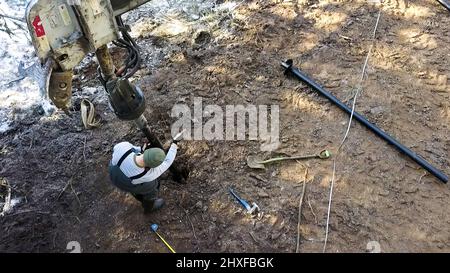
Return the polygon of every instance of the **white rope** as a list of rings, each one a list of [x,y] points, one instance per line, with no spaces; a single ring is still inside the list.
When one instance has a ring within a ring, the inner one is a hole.
[[[372,37],[371,44],[364,63],[361,75],[356,92],[353,98],[352,111],[348,123],[347,129],[341,141],[337,151],[336,155],[333,160],[333,168],[328,205],[326,226],[325,237],[324,241],[323,252],[327,251],[326,250],[327,243],[329,231],[329,223],[331,208],[332,197],[335,180],[336,166],[336,161],[340,153],[342,147],[345,142],[350,131],[351,126],[356,106],[357,98],[359,94],[362,89],[362,84],[366,71],[367,64],[372,51],[380,18],[381,14],[381,8],[380,8],[377,19],[374,29]]]

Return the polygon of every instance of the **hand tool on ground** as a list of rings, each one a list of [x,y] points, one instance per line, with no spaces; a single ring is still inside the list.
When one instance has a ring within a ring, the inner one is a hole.
[[[229,188],[229,191],[232,196],[245,208],[247,213],[250,214],[258,213],[259,211],[259,206],[255,203],[253,202],[251,207],[248,202],[241,198],[234,192],[232,188]]]
[[[442,172],[437,169],[421,157],[400,143],[395,139],[379,128],[375,125],[371,123],[364,117],[356,111],[353,114],[354,118],[373,132],[378,136],[383,139],[387,142],[395,147],[401,152],[409,157],[414,161],[425,169],[444,183],[448,183],[448,176]],[[293,60],[288,60],[281,63],[282,67],[285,68],[285,75],[292,75],[312,88],[318,92],[336,105],[341,109],[350,115],[352,113],[352,109],[342,102],[337,98],[327,91],[320,85],[306,75],[297,68],[293,66]]]
[[[448,0],[437,0],[438,2],[448,10],[450,11],[450,1]]]
[[[176,253],[175,251],[164,239],[157,231],[158,229],[158,225],[156,224],[152,224],[151,227],[151,229],[159,238],[168,248],[172,253]]]
[[[326,159],[330,158],[331,154],[328,150],[324,150],[317,154],[300,156],[282,157],[271,158],[266,160],[263,160],[260,156],[256,155],[248,156],[247,159],[247,164],[250,168],[261,169],[265,169],[265,164],[288,160],[298,160],[315,158]]]
[[[149,1],[150,0],[112,0],[102,1],[94,0],[90,1],[46,0],[30,0],[27,6],[26,18],[30,36],[41,65],[52,66],[47,69],[39,69],[44,73],[51,74],[40,77],[43,93],[51,99],[55,105],[68,113],[71,106],[73,72],[75,67],[90,53],[95,53],[98,64],[98,77],[108,96],[110,107],[118,118],[125,121],[133,121],[149,141],[149,147],[164,148],[158,137],[151,129],[144,114],[146,109],[145,97],[143,91],[134,83],[130,79],[141,67],[142,60],[139,47],[129,33],[130,29],[124,22],[121,16],[126,13]],[[175,163],[169,167],[175,181],[183,184],[188,176],[188,169],[178,167]],[[126,57],[119,56],[115,61],[108,48],[112,44],[127,51]],[[120,68],[116,68],[115,63],[120,63]]]
[[[84,98],[81,102],[81,116],[83,124],[85,128],[85,129],[89,129],[97,127],[101,126],[100,125],[100,121],[95,120],[95,108],[93,104],[90,100]]]

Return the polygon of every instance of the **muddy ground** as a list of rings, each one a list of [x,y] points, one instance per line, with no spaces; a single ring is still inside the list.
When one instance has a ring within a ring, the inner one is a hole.
[[[115,189],[109,182],[107,168],[113,144],[124,140],[139,143],[144,138],[131,123],[119,121],[109,109],[104,95],[95,78],[95,64],[91,62],[79,68],[75,82],[74,107],[71,117],[59,112],[47,118],[36,113],[14,123],[13,129],[3,134],[0,140],[0,176],[11,184],[13,197],[23,199],[11,212],[0,218],[0,252],[65,252],[68,241],[79,241],[84,252],[169,252],[149,230],[150,223],[158,223],[162,234],[178,252],[295,252],[298,220],[297,214],[305,168],[308,168],[307,185],[302,209],[300,252],[322,252],[333,160],[313,160],[272,165],[266,170],[251,170],[246,165],[246,155],[260,153],[258,141],[184,141],[180,146],[179,162],[189,165],[191,172],[187,185],[178,185],[166,174],[162,180],[161,194],[168,203],[160,212],[145,216],[140,205],[131,197]],[[155,132],[163,139],[170,140],[171,110],[175,103],[192,104],[194,97],[203,97],[203,104],[263,104],[280,106],[280,134],[282,143],[278,152],[302,154],[328,149],[334,153],[345,131],[348,117],[337,108],[296,80],[284,76],[278,62],[291,57],[299,67],[341,99],[349,98],[357,85],[380,7],[363,1],[325,1],[245,1],[230,13],[202,22],[179,34],[167,35],[157,31],[160,24],[151,24],[152,14],[145,7],[133,13],[145,18],[135,22],[133,30],[143,48],[145,64],[136,78],[147,98],[147,116]],[[445,172],[450,175],[450,87],[450,14],[435,1],[399,1],[384,1],[376,38],[357,110]],[[449,188],[360,125],[355,123],[337,162],[336,179],[332,202],[327,252],[365,252],[369,241],[378,241],[382,252],[450,252],[450,225]],[[93,99],[102,127],[86,131],[81,124],[79,102],[82,97]],[[258,203],[264,213],[261,219],[247,217],[227,192],[230,186],[247,199]],[[211,33],[194,41],[201,26]]]

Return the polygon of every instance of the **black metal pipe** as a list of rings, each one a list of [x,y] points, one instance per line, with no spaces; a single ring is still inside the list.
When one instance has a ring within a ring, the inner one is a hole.
[[[450,11],[450,1],[448,0],[437,0],[438,2],[448,10]]]
[[[418,155],[400,143],[395,139],[373,124],[368,121],[365,117],[355,111],[353,115],[355,119],[361,123],[377,135],[386,141],[390,144],[394,146],[401,152],[408,156],[418,164],[440,180],[444,183],[448,183],[448,176],[447,176]],[[321,86],[298,69],[293,66],[293,60],[289,60],[280,64],[286,69],[284,74],[292,74],[297,78],[302,81],[325,97],[336,105],[350,115],[353,110],[337,98],[327,91]]]

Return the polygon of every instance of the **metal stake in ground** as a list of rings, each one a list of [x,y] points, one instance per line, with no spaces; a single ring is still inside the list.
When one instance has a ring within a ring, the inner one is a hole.
[[[418,155],[400,143],[395,139],[379,128],[375,125],[371,123],[364,117],[360,114],[354,111],[354,118],[380,137],[390,144],[394,146],[401,152],[409,157],[414,161],[425,169],[444,183],[448,183],[448,176],[444,174]],[[321,86],[298,69],[293,66],[293,60],[287,60],[286,62],[282,62],[281,65],[286,69],[285,72],[286,75],[290,74],[294,76],[318,92],[336,105],[347,113],[351,114],[353,110],[344,103],[327,91]]]
[[[138,119],[135,120],[135,123],[137,126],[144,134],[150,143],[150,147],[156,147],[162,149],[163,149],[163,146],[161,142],[155,134],[151,132],[150,128],[146,119],[142,114]],[[188,176],[189,171],[185,168],[181,168],[177,165],[176,164],[172,164],[169,169],[172,174],[175,181],[179,183],[186,183],[186,178],[187,180]]]
[[[168,248],[172,253],[176,253],[174,249],[167,243],[161,235],[157,232],[158,226],[157,224],[152,224],[151,227],[151,229],[159,238]]]
[[[114,72],[114,66],[111,55],[107,47],[105,46],[96,50],[96,55],[100,65],[100,74],[99,79],[104,85],[109,97],[110,103],[113,107],[115,113],[120,119],[129,121],[133,120],[138,128],[142,131],[148,140],[151,147],[164,148],[158,137],[151,131],[147,120],[144,115],[145,107],[145,98],[140,88],[129,82],[128,78],[122,77],[117,77]],[[180,169],[176,164],[172,164],[169,169],[173,175],[174,180],[180,183],[184,183],[188,176],[188,169]]]

